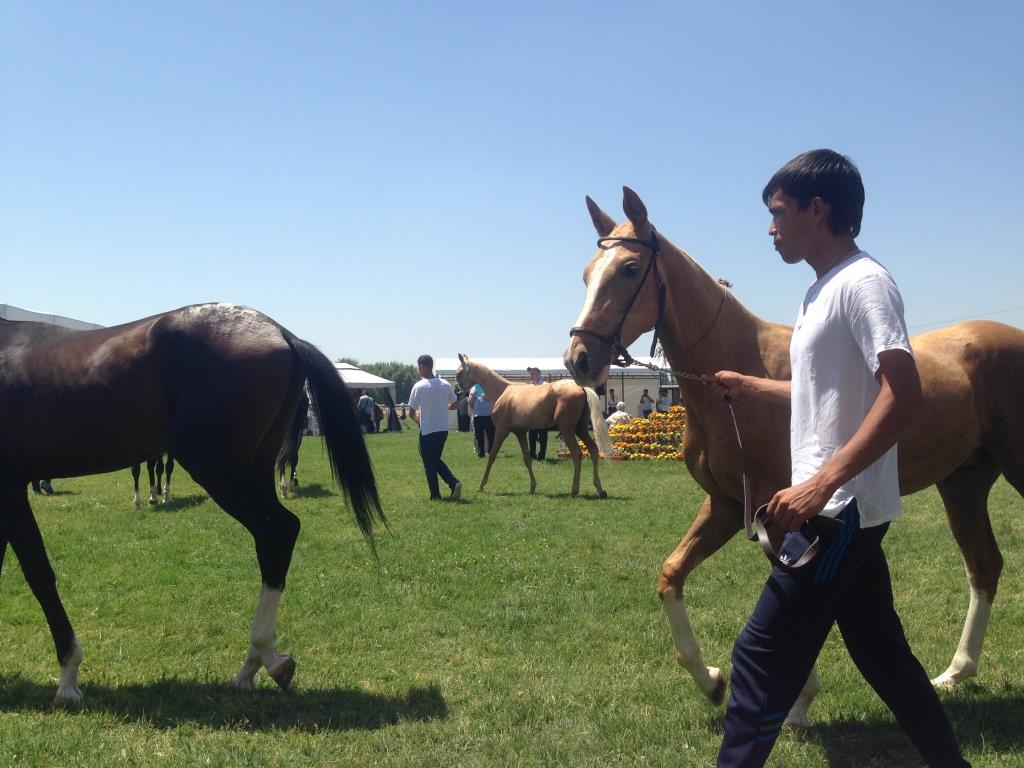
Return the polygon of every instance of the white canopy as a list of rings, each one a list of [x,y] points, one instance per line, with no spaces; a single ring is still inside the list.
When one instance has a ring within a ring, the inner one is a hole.
[[[341,378],[349,388],[366,389],[388,389],[393,402],[395,397],[395,382],[375,375],[350,364],[338,362],[334,364]]]

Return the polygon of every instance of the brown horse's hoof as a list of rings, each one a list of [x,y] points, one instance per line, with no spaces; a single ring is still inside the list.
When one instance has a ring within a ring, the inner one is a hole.
[[[600,499],[604,499],[608,498],[608,495],[606,491],[602,490],[601,489],[598,493],[598,498]]]
[[[717,707],[723,704],[725,698],[726,686],[726,679],[724,674],[720,674],[714,689],[709,696],[709,698],[712,704]]]
[[[282,690],[287,690],[291,683],[295,672],[296,666],[294,659],[290,656],[285,656],[281,662],[272,670],[268,670],[269,675]]]

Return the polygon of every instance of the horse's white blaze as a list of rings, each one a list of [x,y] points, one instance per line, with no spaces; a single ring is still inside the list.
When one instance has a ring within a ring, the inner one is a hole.
[[[979,588],[971,582],[969,608],[957,650],[947,670],[931,681],[934,687],[948,689],[977,674],[984,639],[991,614],[992,601],[986,591]]]
[[[686,610],[682,596],[676,598],[674,591],[670,590],[662,595],[662,601],[666,611],[673,638],[678,663],[689,672],[700,689],[705,695],[711,698],[721,683],[722,675],[719,669],[705,665],[701,650],[694,635]]]
[[[574,325],[582,326],[595,305],[597,293],[602,281],[603,274],[613,261],[619,249],[616,247],[608,249],[593,266],[587,286],[587,291],[581,312]]]

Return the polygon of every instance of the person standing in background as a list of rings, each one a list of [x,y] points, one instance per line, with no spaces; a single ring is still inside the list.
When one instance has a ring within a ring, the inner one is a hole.
[[[548,427],[529,431],[529,447],[531,459],[542,461],[545,459],[548,434]],[[536,367],[528,367],[527,371],[530,376],[530,380],[529,384],[532,386],[543,386],[547,383],[542,380],[540,369]]]
[[[422,379],[413,386],[408,403],[411,416],[420,425],[419,447],[431,500],[441,500],[438,476],[449,486],[452,500],[458,500],[461,495],[462,485],[444,462],[442,456],[448,433],[448,411],[456,409],[456,397],[451,384],[433,375],[433,358],[429,355],[421,355],[416,362]]]
[[[493,442],[495,431],[492,416],[492,404],[487,398],[483,388],[479,383],[470,388],[469,405],[473,415],[476,453],[479,458],[489,454]]]

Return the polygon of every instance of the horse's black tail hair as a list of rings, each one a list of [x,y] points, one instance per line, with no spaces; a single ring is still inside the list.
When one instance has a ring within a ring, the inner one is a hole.
[[[311,344],[293,337],[292,346],[301,362],[335,479],[343,490],[354,512],[358,524],[374,553],[373,525],[375,520],[387,526],[387,522],[380,501],[370,458],[364,442],[358,418],[348,390],[330,360]]]

